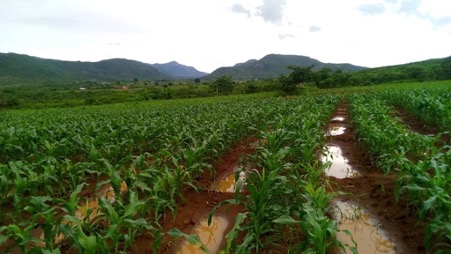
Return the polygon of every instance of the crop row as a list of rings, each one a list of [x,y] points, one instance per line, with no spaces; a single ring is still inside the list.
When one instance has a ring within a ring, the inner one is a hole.
[[[293,158],[303,150],[303,161],[311,161],[318,142],[311,138],[322,126],[316,117],[307,121],[301,116],[314,109],[325,108],[322,115],[330,108],[331,99],[326,97],[309,97],[295,100],[277,98],[261,100],[229,101],[214,103],[199,103],[191,105],[177,105],[149,106],[145,104],[138,104],[131,107],[126,105],[24,112],[5,112],[0,134],[1,154],[0,174],[1,192],[0,210],[4,226],[0,227],[0,245],[19,246],[23,252],[43,250],[57,252],[61,246],[58,238],[64,234],[66,244],[82,252],[92,253],[96,251],[113,252],[129,249],[137,235],[149,233],[154,240],[156,250],[162,234],[158,223],[166,211],[177,209],[176,200],[186,186],[197,188],[195,179],[206,170],[211,169],[215,159],[239,139],[257,130],[283,130],[284,126],[300,126],[288,132],[292,145],[290,152],[284,155]],[[108,185],[114,190],[114,201],[101,197],[92,198],[92,193]],[[98,202],[98,208],[85,209],[85,217],[77,216],[81,204],[92,202]],[[43,231],[40,237],[37,231]],[[125,183],[126,191],[122,188]]]
[[[442,251],[450,248],[449,243],[451,239],[451,200],[449,195],[451,183],[451,146],[435,147],[438,136],[425,136],[408,130],[406,126],[398,119],[391,116],[392,107],[387,105],[384,96],[391,96],[386,93],[381,96],[359,94],[348,96],[352,124],[356,127],[357,134],[363,142],[381,169],[388,173],[395,171],[398,175],[397,181],[398,189],[397,198],[401,195],[407,195],[410,199],[412,205],[418,212],[418,220],[427,220],[425,245],[429,251],[439,253],[446,253]]]
[[[440,89],[415,89],[407,91],[395,91],[385,92],[381,94],[382,98],[392,105],[404,108],[420,119],[429,124],[437,126],[443,131],[451,131],[451,88],[442,88]]]
[[[324,138],[324,127],[341,99],[339,96],[326,96],[317,98],[315,102],[307,102],[313,98],[303,97],[295,100],[295,107],[279,107],[273,121],[268,127],[259,132],[259,143],[255,153],[249,159],[251,164],[255,166],[254,170],[249,172],[245,184],[248,194],[244,195],[237,190],[236,200],[228,200],[223,203],[236,203],[243,204],[247,212],[238,216],[235,226],[226,237],[227,241],[225,253],[247,253],[282,245],[284,249],[299,253],[325,253],[332,246],[342,246],[336,239],[337,223],[326,215],[329,211],[329,202],[333,194],[326,192],[327,184],[322,177],[322,171],[329,165],[320,165],[317,160],[317,154],[321,149]],[[246,233],[243,242],[239,243],[235,240],[241,230]],[[238,179],[239,172],[235,175]]]
[[[238,139],[264,120],[271,111],[270,105],[277,102],[268,100],[268,104],[258,105],[256,100],[243,103],[200,104],[181,107],[133,108],[120,108],[110,109],[103,107],[72,110],[55,110],[33,114],[13,115],[6,132],[5,145],[17,149],[4,154],[8,162],[0,165],[2,179],[2,215],[7,218],[9,225],[2,230],[24,250],[33,248],[29,243],[38,242],[32,231],[38,228],[44,228],[46,247],[52,249],[56,248],[55,238],[62,233],[68,237],[72,235],[72,246],[83,251],[108,249],[106,242],[111,239],[115,242],[115,250],[129,247],[136,233],[157,225],[160,216],[168,209],[176,209],[175,200],[181,193],[181,188],[186,185],[194,186],[194,179],[206,169],[211,167],[207,162],[217,156]],[[75,217],[76,207],[84,200],[78,195],[85,185],[95,185],[96,190],[107,184],[112,186],[119,200],[112,206],[107,202],[99,202],[103,213],[95,222],[87,221],[77,222],[77,228],[62,221],[78,221]],[[154,224],[141,220],[133,228],[130,224],[136,222],[132,218],[143,217],[151,213]],[[125,196],[119,192],[122,182],[126,183],[128,190]],[[78,239],[86,239],[88,237],[95,246],[85,246]],[[136,231],[128,234],[120,232],[128,228]],[[31,216],[27,222],[23,220],[24,213]],[[55,144],[54,148],[48,150],[45,144]],[[119,224],[111,222],[119,220],[111,217],[122,217]],[[105,228],[98,227],[107,221],[109,226]],[[127,213],[127,207],[134,207],[132,211]],[[22,152],[23,161],[16,153]],[[122,235],[122,239],[112,239]],[[88,231],[90,236],[83,237]]]

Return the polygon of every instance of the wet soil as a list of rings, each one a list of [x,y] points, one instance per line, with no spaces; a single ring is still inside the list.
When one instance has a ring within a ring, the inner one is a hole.
[[[219,192],[211,189],[212,184],[228,176],[236,170],[241,158],[253,153],[255,150],[255,145],[257,138],[251,137],[242,140],[235,145],[217,161],[212,174],[207,170],[202,178],[198,179],[198,185],[201,186],[199,193],[190,188],[183,189],[183,195],[185,200],[180,199],[177,201],[178,205],[177,213],[170,212],[160,222],[162,228],[162,232],[166,232],[171,229],[176,228],[187,234],[193,233],[196,226],[200,224],[212,210],[212,209],[222,201],[235,198],[235,193]],[[226,229],[224,235],[232,228],[237,214],[244,211],[244,207],[235,205],[224,205],[219,208],[216,215],[227,220],[228,224]],[[166,234],[163,239],[158,253],[170,254],[177,253],[184,239],[174,239]],[[150,236],[145,235],[140,237],[135,241],[130,253],[152,253],[152,246],[154,239]],[[226,245],[224,241],[220,246],[221,249]]]
[[[424,135],[436,135],[443,132],[437,127],[426,123],[425,123],[419,119],[409,112],[403,109],[398,107],[395,112],[395,116],[397,116],[408,128],[410,130],[417,133]],[[441,141],[447,144],[447,145],[451,145],[451,138],[450,134],[442,134],[440,137]],[[440,146],[442,144],[436,144]]]
[[[355,137],[353,128],[349,123],[349,116],[347,112],[347,105],[344,101],[338,108],[332,118],[331,123],[335,125],[339,124],[346,127],[343,134],[339,135],[326,135],[326,140],[327,144],[337,146],[341,148],[343,156],[345,156],[349,165],[359,173],[359,176],[341,179],[329,175],[332,190],[345,192],[350,194],[338,197],[337,201],[355,203],[376,218],[380,228],[387,233],[388,237],[394,244],[395,253],[426,253],[423,247],[424,237],[424,223],[417,220],[417,215],[408,204],[408,200],[402,196],[397,204],[394,200],[396,174],[384,175],[382,171],[372,164],[370,157],[365,150],[364,146]],[[383,253],[368,249],[369,253]],[[340,253],[334,250],[330,253]]]

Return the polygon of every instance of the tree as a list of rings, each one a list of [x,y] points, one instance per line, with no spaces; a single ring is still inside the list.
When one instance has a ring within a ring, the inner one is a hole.
[[[292,82],[296,84],[304,83],[313,81],[314,77],[314,73],[313,73],[312,69],[314,66],[313,65],[308,67],[294,66],[289,66],[288,68],[292,70],[288,77],[291,81]]]
[[[233,91],[234,87],[234,81],[233,81],[231,76],[222,76],[216,79],[212,82],[212,86],[217,93],[227,93]]]
[[[254,93],[258,91],[258,88],[255,83],[251,82],[252,83],[248,83],[246,87],[246,93]]]
[[[280,84],[283,91],[284,92],[290,94],[290,93],[294,93],[296,89],[296,83],[292,82],[292,80],[288,77],[284,75],[281,75],[278,80]]]
[[[281,84],[282,90],[286,93],[293,93],[296,91],[297,85],[305,83],[314,81],[314,74],[312,70],[313,66],[313,65],[308,67],[294,66],[287,67],[293,71],[287,76],[283,75],[279,78],[279,83]]]

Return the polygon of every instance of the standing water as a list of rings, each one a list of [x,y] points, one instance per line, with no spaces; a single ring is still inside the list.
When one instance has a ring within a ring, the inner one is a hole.
[[[334,219],[339,223],[338,227],[340,231],[337,234],[337,239],[341,242],[350,246],[354,246],[354,245],[350,237],[343,232],[344,230],[348,230],[357,244],[358,253],[374,254],[379,253],[396,253],[395,248],[395,244],[388,238],[388,234],[379,227],[377,219],[372,216],[368,211],[362,209],[352,202],[346,201],[339,201],[337,200],[333,202],[334,208],[333,215],[334,213]],[[351,253],[348,249],[345,253]]]
[[[201,221],[198,224],[193,230],[192,234],[198,235],[201,241],[211,253],[218,253],[221,244],[228,226],[228,221],[224,218],[220,216],[213,216],[212,220],[210,225],[208,225],[208,218],[205,218]],[[204,253],[199,245],[190,244],[186,239],[180,246],[176,254],[199,254]]]
[[[348,159],[342,155],[342,151],[340,147],[335,145],[327,145],[324,153],[322,157],[322,163],[331,162],[330,168],[326,169],[325,172],[327,176],[332,176],[340,179],[347,178],[355,177],[360,175],[358,171],[355,170],[352,166],[348,164]]]
[[[333,209],[333,218],[337,221],[339,231],[337,234],[337,240],[350,247],[355,246],[354,241],[357,245],[357,249],[358,253],[372,254],[387,253],[396,253],[396,247],[394,242],[390,240],[387,232],[381,229],[377,218],[369,210],[361,209],[357,202],[349,201],[342,201],[337,199],[330,202]],[[340,105],[330,122],[325,135],[328,140],[321,159],[322,163],[331,162],[331,167],[325,170],[325,174],[336,178],[337,183],[342,181],[337,179],[344,179],[343,185],[349,183],[346,179],[354,178],[357,182],[362,176],[358,169],[359,164],[348,161],[354,157],[349,156],[353,154],[353,144],[350,143],[353,139],[348,123],[347,109],[345,105]],[[352,253],[348,247],[344,253]],[[347,235],[344,231],[348,231],[352,236]],[[350,165],[356,165],[355,168]]]
[[[213,188],[215,191],[222,192],[234,193],[236,189],[237,185],[237,183],[235,180],[235,172],[228,175],[223,179],[214,184]],[[242,171],[239,173],[238,182],[244,183],[241,187],[240,191],[241,193],[244,189],[244,184],[247,175],[245,171]]]

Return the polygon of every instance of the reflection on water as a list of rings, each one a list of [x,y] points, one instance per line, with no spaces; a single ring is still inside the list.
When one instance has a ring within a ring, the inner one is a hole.
[[[359,176],[359,173],[348,164],[348,159],[343,156],[341,148],[339,146],[331,145],[327,145],[324,155],[322,157],[322,162],[325,163],[330,161],[332,163],[331,167],[325,170],[326,175],[335,177],[341,179],[346,178],[350,178],[354,177]]]
[[[348,128],[341,126],[337,126],[331,125],[328,130],[326,134],[326,136],[338,136],[344,134],[346,129]]]
[[[214,185],[213,189],[219,192],[227,192],[231,193],[235,192],[236,185],[237,185],[235,181],[235,173],[228,174],[225,178]],[[243,171],[239,173],[239,176],[238,181],[244,183],[246,179],[246,172]],[[240,192],[244,191],[244,184],[243,184],[240,190]]]
[[[113,187],[110,184],[106,184],[100,188],[96,196],[99,198],[104,198],[108,200],[112,203],[113,203],[117,200],[116,199]],[[126,183],[124,182],[126,181],[122,181],[120,187],[120,193],[124,193],[128,191],[128,188]]]
[[[395,249],[395,245],[389,238],[386,232],[378,227],[378,223],[374,217],[367,211],[361,209],[355,204],[348,201],[339,201],[337,200],[333,202],[334,210],[334,218],[339,224],[338,226],[341,231],[348,230],[352,235],[354,240],[357,244],[358,253],[378,254],[381,253],[396,253]],[[350,246],[354,246],[350,237],[343,232],[339,232],[337,235],[337,239],[341,242]],[[345,253],[351,253],[348,249]]]
[[[202,242],[207,248],[211,253],[218,253],[220,246],[229,223],[225,218],[218,216],[213,216],[212,220],[210,225],[208,225],[208,218],[203,219],[194,229],[192,233],[198,235]],[[178,249],[177,254],[201,254],[205,253],[201,250],[200,245],[194,245],[185,240]]]
[[[337,116],[331,119],[333,120],[330,121],[340,121],[341,122],[345,120],[345,117]]]

